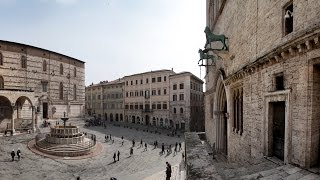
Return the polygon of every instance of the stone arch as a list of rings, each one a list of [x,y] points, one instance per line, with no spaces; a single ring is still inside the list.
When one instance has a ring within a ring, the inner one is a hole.
[[[32,126],[34,115],[34,110],[35,110],[32,102],[28,97],[24,96],[21,96],[16,100],[15,105],[15,113],[13,113],[17,116],[14,119],[14,128],[17,129],[25,128],[30,127]]]
[[[164,125],[164,123],[163,118],[160,118],[160,126],[163,127]]]
[[[156,119],[157,118],[153,117],[153,123],[152,121],[153,126],[156,126]]]
[[[110,113],[110,121],[113,121],[113,115],[114,114]]]
[[[13,108],[12,108],[10,100],[6,97],[4,96],[0,96],[0,132],[2,132],[6,130],[8,128],[10,128],[11,122],[13,113]]]
[[[116,121],[119,121],[119,114],[117,112],[115,116]]]

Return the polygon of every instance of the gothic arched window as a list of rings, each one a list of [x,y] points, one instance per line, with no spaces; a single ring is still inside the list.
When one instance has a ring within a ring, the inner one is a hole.
[[[43,62],[43,70],[44,72],[47,71],[47,63],[45,59]]]

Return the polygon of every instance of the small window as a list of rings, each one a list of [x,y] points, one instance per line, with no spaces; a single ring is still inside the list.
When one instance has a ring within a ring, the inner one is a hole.
[[[156,104],[152,104],[152,109],[156,109]]]
[[[4,89],[4,80],[2,76],[0,76],[0,89]]]
[[[143,84],[143,80],[141,78],[140,83],[141,84]]]
[[[73,87],[74,93],[73,91],[74,100],[77,100],[77,88],[75,84],[74,85],[74,89]]]
[[[161,104],[157,104],[157,109],[161,109]]]
[[[128,86],[128,81],[126,81],[126,85]]]
[[[46,72],[47,70],[47,63],[45,59],[43,62],[43,71]]]
[[[131,81],[131,85],[133,85],[133,81]]]
[[[275,86],[276,90],[284,90],[284,77],[282,73],[276,76],[275,77]]]
[[[146,78],[146,83],[149,83],[148,78]]]
[[[164,76],[164,81],[166,81],[166,76]]]
[[[161,82],[161,77],[158,77],[157,80],[157,82]]]
[[[136,84],[138,84],[138,80],[136,80]]]
[[[21,68],[27,68],[27,57],[25,56],[21,56]]]
[[[173,101],[177,101],[177,95],[173,95]]]
[[[158,95],[161,95],[161,90],[159,89],[158,91]]]
[[[0,65],[3,65],[3,56],[1,52],[0,55]]]
[[[284,21],[283,19],[284,25],[283,25],[284,27],[284,34],[285,36],[293,32],[293,14],[294,16],[293,11],[293,4],[291,1],[291,3],[284,7],[284,17],[283,15]]]
[[[77,75],[77,70],[75,66],[74,68],[74,77],[78,76]]]
[[[48,83],[46,82],[42,82],[42,92],[47,92],[47,87]]]
[[[63,64],[61,62],[60,67],[60,75],[63,75]]]
[[[152,95],[156,95],[156,90],[152,90]]]
[[[176,108],[173,109],[174,113],[175,115],[176,113]]]
[[[167,90],[165,89],[164,88],[164,93],[162,94],[166,95],[167,94]]]
[[[167,109],[167,103],[164,103],[163,105],[163,109]]]
[[[182,115],[183,111],[183,108],[180,108],[180,112]]]
[[[156,82],[156,78],[152,78],[152,83],[155,83]]]
[[[173,90],[176,90],[177,88],[177,84],[174,84],[173,86]]]
[[[180,86],[180,89],[184,89],[184,83],[182,83],[178,86]]]
[[[63,91],[64,91],[63,87],[63,83],[61,82],[60,81],[59,92],[59,99],[62,100],[63,100]]]
[[[179,100],[182,101],[184,100],[184,94],[180,94],[179,96]]]

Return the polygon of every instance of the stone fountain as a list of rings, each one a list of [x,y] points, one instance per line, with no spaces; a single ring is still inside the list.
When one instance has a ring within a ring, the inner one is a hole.
[[[35,141],[35,145],[36,149],[44,153],[56,156],[69,157],[79,156],[86,155],[91,153],[95,150],[96,146],[96,136],[93,134],[79,132],[79,127],[75,126],[67,126],[66,121],[70,118],[66,117],[65,111],[64,115],[61,119],[64,123],[63,127],[58,125],[50,127],[50,133],[37,135]]]

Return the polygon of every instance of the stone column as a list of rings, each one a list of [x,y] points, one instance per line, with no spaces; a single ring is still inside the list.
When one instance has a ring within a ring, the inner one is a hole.
[[[36,130],[35,125],[35,111],[36,107],[34,106],[32,106],[32,129],[34,134]]]
[[[11,127],[12,133],[15,133],[15,127],[14,123],[15,115],[18,115],[15,113],[16,107],[15,105],[12,105],[12,112]]]

